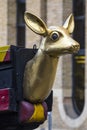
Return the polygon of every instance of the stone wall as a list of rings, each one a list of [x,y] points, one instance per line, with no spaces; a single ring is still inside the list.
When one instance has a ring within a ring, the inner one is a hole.
[[[8,16],[7,14],[8,10],[7,12],[8,8],[7,6],[8,4],[7,5],[8,0],[4,0],[0,2],[0,45],[6,45],[7,43],[7,16]]]
[[[7,44],[16,45],[16,43],[17,37],[16,39],[17,35],[17,27],[16,29],[17,23],[16,25],[17,19],[17,7],[16,0],[8,0],[7,6],[8,4],[7,18],[7,29],[8,27],[7,32]]]
[[[16,0],[4,0],[0,2],[0,45],[12,44],[16,44]]]
[[[31,31],[27,26],[26,29],[26,47],[32,48],[35,43],[37,46],[39,46],[40,38],[40,36]],[[38,15],[36,16],[41,17],[40,10],[40,4],[41,6],[40,0],[26,0],[26,11],[28,11],[32,13]]]

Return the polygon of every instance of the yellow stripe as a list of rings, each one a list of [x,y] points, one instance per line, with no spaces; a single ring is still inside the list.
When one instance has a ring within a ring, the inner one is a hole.
[[[79,64],[85,64],[85,60],[77,60],[76,62]]]
[[[4,59],[6,54],[10,47],[10,45],[6,45],[8,46],[1,46],[0,49],[0,62],[3,62]]]
[[[43,104],[36,104],[38,105],[34,105],[34,106],[35,109],[33,114],[32,117],[27,121],[31,122],[35,122],[33,121],[38,122],[46,120],[45,119],[44,113],[44,109],[42,105]]]
[[[85,56],[76,56],[75,59],[85,59]]]

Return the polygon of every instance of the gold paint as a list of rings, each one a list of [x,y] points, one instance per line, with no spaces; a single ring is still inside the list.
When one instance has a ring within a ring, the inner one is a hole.
[[[27,62],[26,67],[25,65],[24,79],[23,86],[23,90],[24,98],[34,103],[39,102],[41,102],[47,98],[53,86],[53,84],[55,77],[57,66],[59,60],[59,56],[67,54],[77,53],[80,48],[80,46],[78,42],[77,42],[72,38],[70,36],[74,29],[74,18],[72,14],[68,17],[64,25],[56,27],[57,26],[52,26],[48,28],[42,20],[36,16],[30,13],[26,12],[25,13],[24,18],[27,26],[34,32],[38,34],[43,36],[43,38],[40,44],[38,51],[34,57],[34,58]]]
[[[27,122],[35,122],[38,121],[36,122],[44,121],[45,120],[44,109],[42,105],[43,104],[34,104],[34,112],[30,119],[29,118]]]

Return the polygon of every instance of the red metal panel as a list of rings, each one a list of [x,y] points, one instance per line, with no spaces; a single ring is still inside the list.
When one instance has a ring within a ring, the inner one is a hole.
[[[10,61],[11,60],[10,57],[10,51],[6,51],[8,52],[6,54],[3,62],[6,61]]]
[[[10,94],[9,96],[10,91],[9,93],[10,89],[6,88],[4,89],[0,89],[0,111],[4,111],[9,110],[10,98]]]

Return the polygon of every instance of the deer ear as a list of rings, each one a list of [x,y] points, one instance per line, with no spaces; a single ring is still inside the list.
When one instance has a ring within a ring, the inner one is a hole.
[[[75,27],[74,22],[74,16],[71,14],[67,19],[64,24],[63,27],[67,29],[69,33],[72,33],[74,29],[74,25]]]
[[[24,19],[27,26],[34,32],[40,35],[44,35],[43,36],[47,34],[47,28],[45,24],[41,19],[34,15],[26,11],[24,15]]]

